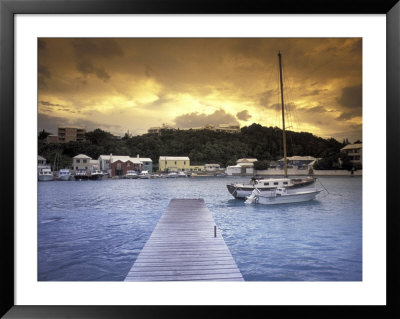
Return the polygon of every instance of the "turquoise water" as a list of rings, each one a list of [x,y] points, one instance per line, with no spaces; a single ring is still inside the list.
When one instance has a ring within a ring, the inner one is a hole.
[[[362,177],[321,177],[320,180],[330,193],[323,192],[319,199],[311,202],[269,206],[245,204],[243,200],[236,200],[227,192],[226,183],[245,181],[249,178],[231,177],[197,177],[193,178],[136,180],[68,181],[38,182],[38,280],[43,281],[120,281],[124,279],[168,204],[171,198],[204,198],[207,206],[212,213],[219,230],[228,246],[243,276],[246,281],[362,281]]]

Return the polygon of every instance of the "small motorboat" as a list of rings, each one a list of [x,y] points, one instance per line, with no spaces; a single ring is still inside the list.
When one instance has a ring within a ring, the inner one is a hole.
[[[177,178],[178,177],[178,173],[176,172],[170,172],[165,176],[168,178]]]
[[[253,203],[266,205],[277,204],[296,203],[314,200],[316,197],[322,190],[313,189],[311,190],[299,190],[288,192],[287,188],[277,188],[273,190],[269,191],[264,191],[262,192],[256,188],[252,192],[246,199],[245,203],[249,204]]]
[[[69,169],[60,169],[57,176],[57,180],[62,181],[67,181],[69,180],[71,176],[70,171]]]
[[[137,179],[139,178],[139,174],[136,171],[132,170],[128,170],[125,176],[126,179]]]
[[[150,176],[149,172],[144,170],[145,171],[143,171],[139,174],[139,178],[142,179],[150,179]]]
[[[41,181],[53,181],[54,179],[53,173],[50,168],[41,168],[38,174],[38,180]]]

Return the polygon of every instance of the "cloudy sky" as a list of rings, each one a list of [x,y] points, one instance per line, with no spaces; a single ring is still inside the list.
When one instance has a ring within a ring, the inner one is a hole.
[[[221,124],[234,123],[246,126],[256,123],[266,126],[281,126],[278,51],[282,53],[284,96],[287,111],[286,124],[289,130],[306,131],[325,138],[333,137],[341,141],[347,137],[352,142],[362,138],[362,40],[358,38],[143,38],[50,39],[43,38],[38,40],[38,130],[44,129],[55,134],[58,126],[82,127],[91,130],[99,128],[121,136],[128,131],[134,135],[146,133],[149,127],[160,126],[164,123],[181,128],[198,127],[207,124]]]

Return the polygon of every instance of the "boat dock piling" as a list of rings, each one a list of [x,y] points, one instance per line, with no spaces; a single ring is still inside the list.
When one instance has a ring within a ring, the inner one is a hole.
[[[215,223],[211,213],[205,205],[204,199],[172,199],[159,221],[149,239],[143,248],[126,277],[124,281],[240,281],[244,280],[222,236],[217,237]]]

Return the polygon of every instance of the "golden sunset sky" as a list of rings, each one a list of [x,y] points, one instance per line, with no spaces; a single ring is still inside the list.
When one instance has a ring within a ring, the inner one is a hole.
[[[246,126],[256,123],[266,126],[281,126],[278,55],[279,50],[282,54],[285,100],[287,107],[287,129],[297,131],[305,131],[324,138],[333,137],[340,141],[347,137],[352,142],[362,138],[362,40],[358,38],[97,38],[41,38],[38,42],[38,131],[44,129],[56,135],[58,126],[84,127],[88,131],[99,128],[120,136],[128,131],[134,135],[145,134],[150,126],[160,126],[165,123],[178,128],[200,127],[206,124],[219,124],[234,123]]]

